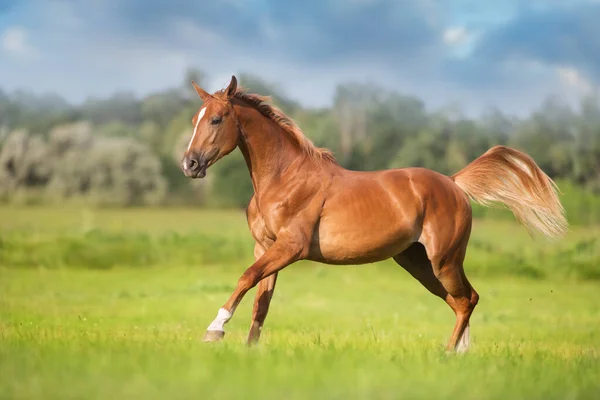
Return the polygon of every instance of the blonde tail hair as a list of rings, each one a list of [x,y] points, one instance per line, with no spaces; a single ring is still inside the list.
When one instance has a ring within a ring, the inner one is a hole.
[[[500,202],[507,206],[531,234],[534,229],[548,237],[555,238],[563,236],[568,227],[564,209],[558,197],[558,189],[554,181],[543,172],[529,155],[514,149],[503,146],[495,146],[451,177],[455,183],[467,194],[470,199],[485,206],[490,206],[490,202]]]

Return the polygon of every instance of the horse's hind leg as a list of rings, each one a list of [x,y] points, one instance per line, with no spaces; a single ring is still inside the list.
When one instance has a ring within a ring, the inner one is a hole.
[[[427,289],[433,294],[445,300],[448,295],[448,293],[444,287],[434,274],[431,262],[428,258],[424,246],[419,242],[413,244],[401,253],[395,256],[394,260],[400,265],[416,279]]]
[[[448,350],[455,350],[458,352],[462,352],[466,351],[469,345],[469,321],[473,311],[479,299],[478,295],[467,280],[463,279],[464,275],[462,263],[451,263],[437,264],[439,267],[436,268],[436,263],[432,264],[437,277],[448,293],[446,301],[456,314],[456,323],[452,334],[447,346]]]
[[[473,311],[479,300],[479,296],[466,277],[463,268],[461,264],[460,271],[463,282],[468,288],[470,291],[470,309],[469,318]],[[470,342],[470,328],[469,319],[467,319],[466,325],[458,343],[457,342],[456,348],[457,352],[464,352],[468,349]]]
[[[471,314],[478,300],[478,296],[466,278],[462,266],[462,259],[465,254],[458,254],[454,257],[448,258],[449,262],[441,262],[437,260],[433,263],[429,259],[422,243],[415,243],[393,259],[404,268],[426,288],[435,295],[445,300],[455,313],[456,317],[456,323],[452,334],[447,346],[448,350],[466,351],[468,344],[468,325]]]

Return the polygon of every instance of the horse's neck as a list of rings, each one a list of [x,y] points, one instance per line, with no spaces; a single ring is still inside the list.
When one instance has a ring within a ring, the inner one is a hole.
[[[283,172],[287,170],[292,163],[298,162],[303,153],[287,134],[275,123],[269,120],[256,110],[246,107],[234,107],[242,126],[239,147],[246,161],[252,180],[255,192],[258,194],[272,183],[276,182]]]

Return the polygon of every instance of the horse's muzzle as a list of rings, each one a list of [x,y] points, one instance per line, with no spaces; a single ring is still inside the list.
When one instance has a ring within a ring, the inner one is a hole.
[[[196,154],[190,154],[185,156],[182,162],[182,169],[185,175],[186,176],[192,178],[204,178],[206,174],[207,162],[200,155]]]

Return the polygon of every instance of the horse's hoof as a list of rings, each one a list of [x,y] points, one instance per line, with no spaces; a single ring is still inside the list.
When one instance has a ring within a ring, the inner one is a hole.
[[[251,347],[257,345],[259,341],[259,337],[253,336],[255,337],[248,337],[246,342],[247,346]]]
[[[251,328],[250,329],[246,342],[248,346],[252,346],[257,344],[259,340],[261,332],[261,328],[253,324]]]
[[[225,333],[224,331],[208,330],[207,330],[204,336],[203,341],[206,342],[217,342],[223,339]]]

